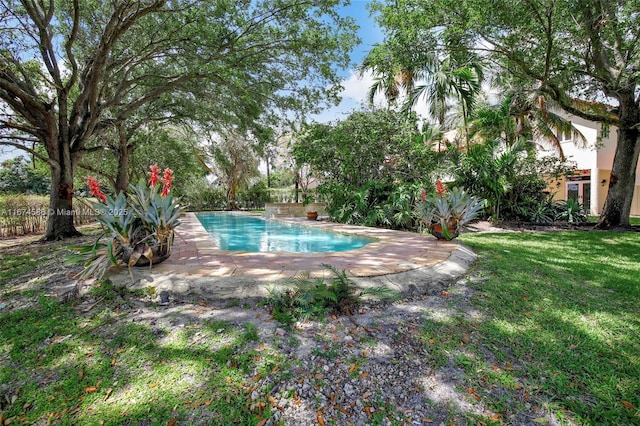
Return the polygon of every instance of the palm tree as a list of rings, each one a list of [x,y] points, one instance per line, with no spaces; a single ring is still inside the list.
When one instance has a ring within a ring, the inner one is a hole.
[[[477,61],[470,61],[459,65],[450,55],[440,60],[427,61],[414,78],[425,82],[414,87],[404,107],[405,111],[414,108],[423,100],[428,104],[429,114],[436,119],[441,128],[445,128],[445,118],[448,111],[451,107],[451,99],[457,100],[461,106],[467,150],[469,147],[468,118],[473,108],[476,96],[480,93],[483,76],[482,64]]]
[[[430,115],[439,125],[441,129],[445,129],[445,117],[452,105],[452,100],[456,100],[461,104],[467,147],[469,143],[467,128],[467,121],[481,87],[481,83],[484,76],[482,62],[475,56],[468,54],[456,57],[448,55],[441,59],[435,52],[394,52],[388,45],[377,45],[368,54],[360,68],[361,75],[367,70],[372,72],[375,82],[369,90],[369,102],[373,103],[374,97],[382,92],[387,100],[388,106],[400,100],[403,92],[408,95],[401,110],[408,113],[422,101],[427,103]]]
[[[397,102],[402,93],[409,93],[413,88],[415,81],[414,77],[415,72],[408,62],[398,60],[386,45],[376,45],[369,53],[359,68],[359,72],[361,76],[367,71],[371,71],[375,83],[369,88],[368,98],[369,104],[373,105],[374,99],[378,94],[382,94],[387,102],[387,109]]]
[[[470,128],[470,135],[483,140],[498,140],[503,142],[508,146],[512,146],[522,138],[532,142],[541,142],[551,146],[564,161],[565,157],[557,135],[571,135],[572,140],[579,144],[587,143],[584,135],[568,120],[557,113],[560,109],[555,107],[554,103],[535,90],[527,91],[510,90],[499,104],[477,108],[473,115],[473,119]]]

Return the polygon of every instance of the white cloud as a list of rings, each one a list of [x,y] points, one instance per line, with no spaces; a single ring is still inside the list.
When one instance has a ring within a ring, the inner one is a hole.
[[[327,109],[312,118],[316,121],[321,122],[333,121],[344,118],[354,110],[361,110],[367,107],[369,102],[368,95],[370,87],[374,84],[374,80],[370,72],[366,72],[361,75],[356,70],[349,70],[349,77],[342,82],[343,89],[340,93],[342,100],[338,106]],[[382,95],[377,95],[374,100],[375,106],[385,106],[384,98]]]
[[[368,95],[369,89],[374,83],[371,73],[367,71],[362,75],[353,70],[350,70],[350,76],[342,84],[344,88],[340,95],[344,98],[348,98],[360,103],[368,102]]]

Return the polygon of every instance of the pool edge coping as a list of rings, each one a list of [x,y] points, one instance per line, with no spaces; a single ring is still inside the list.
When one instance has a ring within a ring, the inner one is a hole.
[[[384,286],[405,294],[419,293],[428,284],[436,281],[451,280],[465,273],[476,258],[472,250],[458,242],[441,242],[430,236],[407,232],[339,224],[327,221],[303,224],[308,226],[348,228],[350,232],[365,231],[373,232],[381,240],[358,249],[342,252],[285,254],[237,252],[218,250],[194,213],[190,212],[183,217],[184,227],[178,231],[173,253],[168,260],[151,268],[133,268],[131,277],[126,270],[111,277],[115,284],[133,288],[155,287],[156,291],[163,290],[204,299],[262,299],[267,295],[269,286],[281,284],[294,277],[305,274],[312,278],[331,278],[331,272],[320,265],[324,263],[334,264],[337,270],[343,270],[359,287]],[[408,253],[419,249],[418,255],[400,262],[396,260],[398,253]],[[270,262],[284,258],[281,263],[295,265],[288,268],[283,266],[273,267]],[[277,218],[282,221],[295,223],[306,222],[308,219]],[[362,257],[369,263],[362,265]],[[344,268],[340,265],[354,266]]]

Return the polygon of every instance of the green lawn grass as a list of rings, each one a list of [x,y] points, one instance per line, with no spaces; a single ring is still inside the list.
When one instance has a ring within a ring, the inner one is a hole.
[[[640,263],[640,233],[579,232],[464,234],[460,239],[480,255],[467,285],[473,292],[471,299],[453,286],[447,301],[459,308],[459,315],[445,319],[426,319],[422,330],[427,360],[436,369],[454,368],[464,372],[462,394],[481,402],[496,414],[495,424],[537,406],[552,412],[561,423],[596,425],[640,425]],[[293,362],[276,347],[261,343],[254,326],[200,320],[193,306],[181,315],[186,324],[178,329],[134,319],[124,291],[104,284],[93,291],[102,301],[86,313],[73,303],[62,304],[37,294],[30,305],[18,309],[0,308],[0,418],[13,424],[166,424],[177,418],[178,424],[258,424],[269,416],[268,389],[258,389],[259,399],[251,399],[258,377],[272,376],[276,384],[280,374],[290,374]],[[38,256],[2,254],[2,263],[13,266],[1,276],[3,284],[36,266]],[[19,291],[34,292],[25,284],[20,289],[0,287],[0,302],[11,304]],[[548,417],[519,419],[523,422],[546,424]],[[490,419],[469,417],[469,423],[490,424]]]
[[[552,232],[545,233],[465,234],[462,240],[480,255],[474,272],[482,279],[471,285],[475,290],[474,307],[484,313],[484,319],[473,325],[461,320],[448,330],[448,334],[474,331],[480,338],[458,356],[457,363],[466,371],[469,386],[497,412],[508,411],[518,407],[500,400],[500,392],[491,391],[498,387],[521,393],[520,403],[542,401],[561,418],[570,419],[580,424],[640,424],[640,275],[640,233],[580,232]],[[427,333],[433,334],[433,328],[440,325],[427,324]]]
[[[640,225],[640,216],[633,216],[635,217],[630,217],[630,225],[635,226],[636,226]],[[589,222],[597,222],[599,218],[599,216],[589,216],[588,219]]]
[[[59,424],[68,425],[135,424],[167,424],[172,419],[201,424],[257,424],[260,420],[269,401],[248,399],[247,389],[251,389],[254,375],[268,373],[277,365],[284,365],[287,361],[265,350],[256,350],[258,335],[253,325],[234,326],[218,321],[193,321],[177,332],[119,320],[120,313],[105,304],[91,315],[81,316],[68,305],[61,305],[42,296],[35,306],[0,316],[0,384],[6,384],[0,388],[0,417],[14,424]],[[107,299],[118,291],[108,286],[102,293]]]

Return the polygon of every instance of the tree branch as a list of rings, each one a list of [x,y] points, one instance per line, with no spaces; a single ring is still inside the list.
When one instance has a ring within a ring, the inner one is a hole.
[[[115,187],[115,177],[112,175],[81,161],[78,165],[79,167],[108,179],[110,182],[112,187]]]
[[[39,159],[45,162],[50,163],[49,158],[43,155],[37,151],[15,142],[8,141],[2,140],[3,136],[0,136],[0,145],[9,146],[25,151]],[[16,137],[12,137],[12,139],[17,140],[23,140],[26,142],[38,142],[35,140],[26,138]]]

